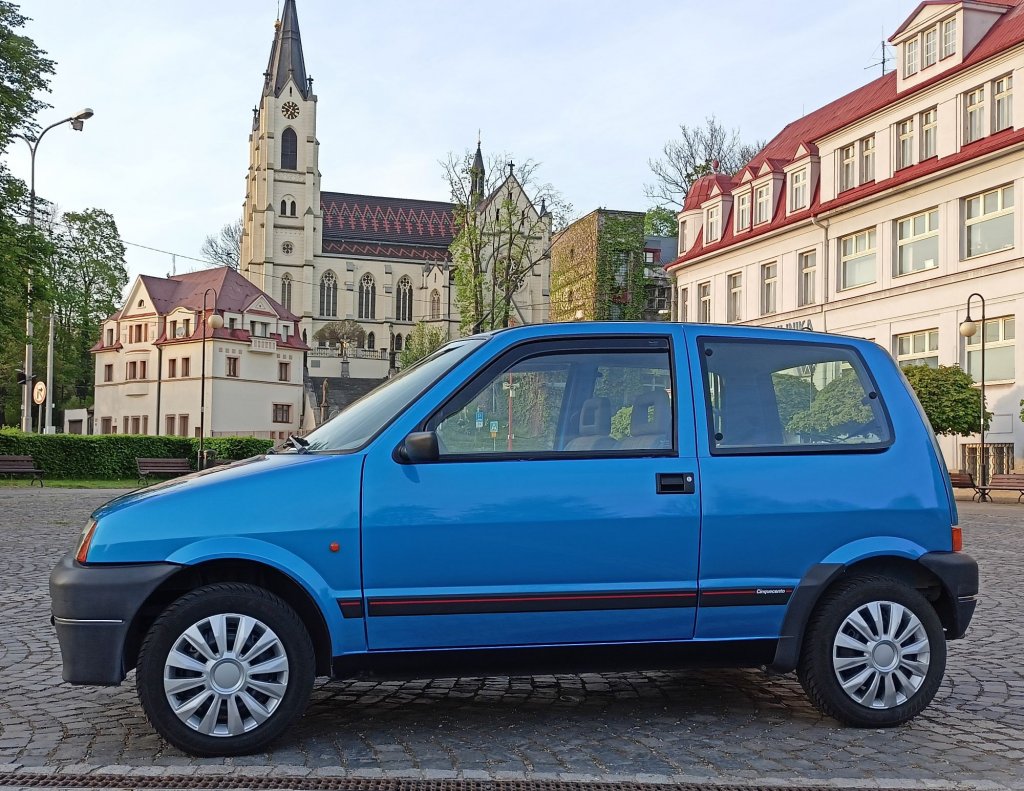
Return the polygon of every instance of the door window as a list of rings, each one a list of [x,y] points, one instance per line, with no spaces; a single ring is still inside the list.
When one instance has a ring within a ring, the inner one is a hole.
[[[485,371],[428,422],[428,428],[436,431],[442,458],[479,455],[512,457],[575,454],[649,455],[653,451],[670,451],[674,448],[670,377],[670,354],[666,344],[664,349],[639,348],[635,350],[599,349],[515,354]]]

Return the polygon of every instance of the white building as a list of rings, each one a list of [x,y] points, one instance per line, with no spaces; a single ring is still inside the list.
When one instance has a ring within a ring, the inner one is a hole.
[[[199,436],[203,346],[206,360],[205,436],[247,435],[281,440],[308,424],[303,395],[303,355],[307,348],[298,333],[298,318],[235,271],[224,267],[165,278],[139,276],[131,287],[123,308],[101,324],[101,338],[93,348],[96,374],[92,429],[97,433]],[[202,321],[205,294],[208,317],[215,314],[223,318],[223,328],[214,329]]]
[[[959,365],[980,379],[980,335],[967,342],[957,333],[972,292],[986,299],[986,377],[988,408],[995,414],[986,440],[993,444],[990,472],[1008,471],[1024,455],[1024,427],[1018,415],[1024,390],[1024,355],[1015,338],[1015,318],[1024,311],[1024,220],[1017,204],[1024,191],[1024,102],[1014,101],[1013,90],[1024,79],[1024,0],[941,2],[922,2],[891,38],[897,54],[897,70],[788,125],[735,178],[713,173],[694,184],[679,215],[679,257],[667,267],[675,279],[673,314],[679,320],[798,327],[870,338],[889,350],[902,364]],[[978,437],[941,439],[948,467],[976,469]],[[969,311],[976,321],[981,315],[977,298]]]
[[[325,348],[314,340],[315,332],[329,322],[351,319],[360,323],[367,334],[362,348],[347,351],[350,377],[381,378],[388,374],[392,354],[401,350],[406,336],[418,321],[435,322],[457,336],[459,319],[451,276],[448,249],[454,235],[452,203],[321,191],[316,120],[317,98],[307,75],[294,0],[285,0],[274,38],[249,141],[250,164],[246,180],[241,259],[241,273],[300,317],[301,331],[312,347],[308,370],[311,376],[340,376],[342,369],[338,348]],[[547,320],[550,260],[545,258],[514,296],[515,319],[520,323],[535,323]],[[504,191],[535,220],[546,215],[529,201],[515,175],[509,175],[491,195]],[[545,248],[550,244],[550,219],[545,237],[536,241]],[[483,163],[478,149],[480,187],[483,182]],[[481,207],[490,201],[479,194]]]

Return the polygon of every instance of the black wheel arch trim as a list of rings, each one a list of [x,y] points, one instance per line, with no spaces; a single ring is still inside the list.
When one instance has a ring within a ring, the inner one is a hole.
[[[845,565],[836,563],[820,563],[810,568],[792,593],[783,621],[774,659],[767,669],[774,673],[786,673],[794,671],[798,663],[804,631],[811,614],[821,595],[845,570]]]

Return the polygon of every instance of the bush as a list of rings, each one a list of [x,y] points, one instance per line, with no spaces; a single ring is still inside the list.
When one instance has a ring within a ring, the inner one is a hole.
[[[128,479],[137,477],[136,458],[188,458],[194,467],[196,463],[199,439],[194,438],[163,436],[123,435],[26,434],[16,429],[0,429],[0,455],[31,455],[38,466],[52,479]],[[219,459],[240,459],[263,453],[273,445],[271,440],[242,437],[219,437],[205,439],[205,447],[215,452]]]
[[[978,432],[982,414],[981,394],[970,375],[955,365],[934,368],[924,365],[914,365],[904,368],[903,372],[914,390],[936,434],[968,436]],[[992,414],[985,410],[986,430]]]

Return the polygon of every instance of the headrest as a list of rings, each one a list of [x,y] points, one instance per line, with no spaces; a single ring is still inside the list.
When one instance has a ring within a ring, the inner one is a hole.
[[[610,401],[605,397],[587,399],[582,405],[579,422],[579,436],[606,436],[610,434],[611,426]]]
[[[653,390],[640,395],[634,400],[631,417],[630,435],[634,437],[643,435],[668,434],[671,429],[671,418],[669,398],[664,390]]]

